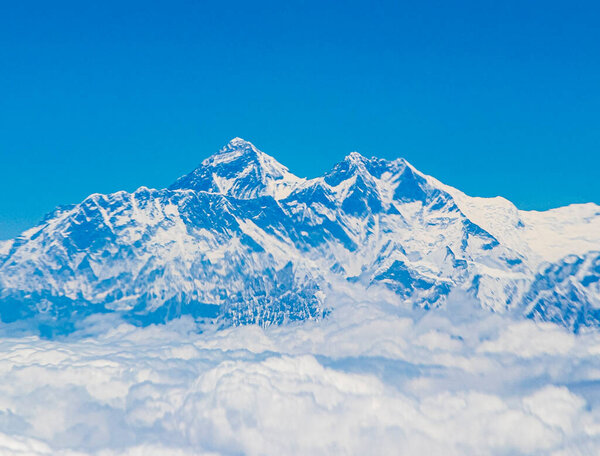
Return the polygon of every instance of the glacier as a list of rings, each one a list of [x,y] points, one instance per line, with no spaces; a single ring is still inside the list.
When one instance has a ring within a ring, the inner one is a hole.
[[[0,318],[4,323],[28,322],[51,334],[72,332],[83,319],[99,314],[116,314],[134,324],[149,325],[188,315],[200,323],[224,327],[243,324],[276,325],[324,318],[333,311],[340,296],[385,296],[396,308],[440,309],[459,296],[469,305],[502,314],[558,323],[576,332],[597,327],[600,320],[600,206],[591,203],[568,206],[543,212],[519,210],[506,199],[471,197],[420,172],[404,159],[387,160],[351,153],[324,175],[313,179],[299,178],[272,157],[241,138],[236,138],[166,189],[140,188],[132,193],[93,194],[77,205],[59,207],[35,226],[14,239],[0,244]]]

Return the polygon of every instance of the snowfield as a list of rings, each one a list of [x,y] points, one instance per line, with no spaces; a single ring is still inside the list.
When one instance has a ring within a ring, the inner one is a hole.
[[[239,455],[284,454],[426,454],[431,455],[600,454],[600,334],[593,332],[576,335],[554,324],[515,320],[481,310],[467,317],[452,306],[446,311],[414,313],[383,303],[379,305],[341,302],[326,320],[265,328],[252,325],[219,330],[205,328],[202,334],[189,316],[161,325],[139,328],[104,317],[91,317],[79,330],[64,339],[46,340],[22,334],[9,324],[0,342],[0,454],[188,455],[207,454]]]

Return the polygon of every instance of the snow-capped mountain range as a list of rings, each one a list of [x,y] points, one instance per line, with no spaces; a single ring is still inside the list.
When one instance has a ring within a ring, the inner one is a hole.
[[[164,321],[184,314],[223,325],[253,323],[265,325],[325,317],[335,306],[336,297],[360,295],[362,299],[384,295],[399,306],[414,306],[428,309],[442,306],[454,298],[491,310],[556,322],[575,330],[600,325],[600,206],[593,204],[574,205],[542,212],[519,210],[505,198],[473,198],[418,171],[404,159],[390,161],[351,153],[321,178],[305,179],[293,175],[287,168],[248,142],[237,137],[189,174],[180,178],[167,189],[140,188],[132,193],[93,194],[77,205],[58,208],[16,239],[0,243],[0,318],[6,322],[30,319],[66,327],[93,313],[116,312],[143,324]]]

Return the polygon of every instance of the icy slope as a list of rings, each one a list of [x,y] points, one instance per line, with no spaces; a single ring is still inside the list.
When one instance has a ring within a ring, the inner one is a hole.
[[[455,295],[473,298],[480,306],[499,312],[509,311],[561,322],[575,328],[571,318],[558,319],[546,312],[531,311],[531,297],[550,261],[559,269],[563,257],[600,250],[600,207],[590,204],[532,213],[520,211],[503,198],[473,198],[418,171],[403,159],[389,161],[351,153],[324,176],[313,179],[299,179],[276,160],[237,137],[217,153],[203,161],[199,167],[164,190],[141,188],[134,193],[120,192],[108,195],[92,195],[78,205],[59,208],[34,228],[0,247],[0,318],[10,321],[33,317],[67,328],[80,318],[95,312],[116,312],[145,324],[189,314],[198,319],[216,319],[223,325],[246,323],[270,324],[323,317],[334,305],[335,297],[351,289],[367,296],[382,292],[394,295],[398,306],[431,308],[442,306]],[[598,288],[583,287],[570,308],[597,301]],[[544,288],[563,287],[563,282],[555,281]],[[593,317],[582,324],[597,324]],[[574,283],[583,279],[574,273]],[[565,303],[554,304],[563,310]]]

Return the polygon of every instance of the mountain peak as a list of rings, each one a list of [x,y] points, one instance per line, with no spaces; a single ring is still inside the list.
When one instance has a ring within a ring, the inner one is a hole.
[[[248,145],[253,146],[252,143],[251,143],[240,137],[235,137],[231,139],[228,144],[231,145],[235,146],[242,145]]]
[[[363,163],[369,160],[357,151],[354,151],[352,152],[346,156],[344,160],[354,163]]]
[[[242,156],[250,156],[256,159],[261,155],[266,155],[255,147],[254,144],[239,137],[236,137],[232,139],[223,147],[220,150],[203,161],[201,165],[206,165],[232,161]]]
[[[271,156],[261,151],[250,142],[236,136],[216,153],[202,161],[198,168],[177,180],[169,189],[187,189],[220,193],[242,199],[254,198],[260,196],[271,196],[277,199],[287,196],[296,185],[303,180],[288,172],[287,168]]]
[[[325,181],[330,185],[336,186],[343,181],[358,175],[365,179],[380,178],[383,172],[388,171],[393,172],[397,169],[396,162],[391,162],[387,160],[375,158],[376,157],[368,158],[355,151],[349,154],[340,162],[336,164],[332,170],[325,175]]]

